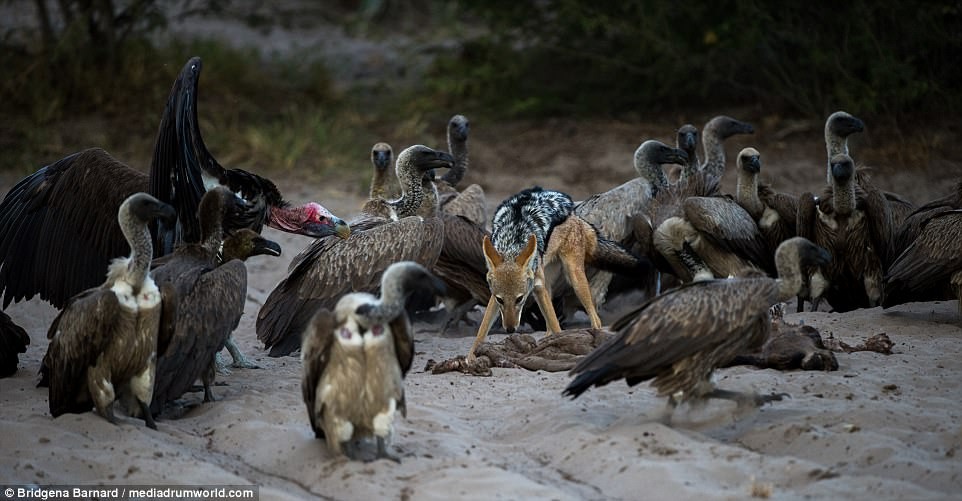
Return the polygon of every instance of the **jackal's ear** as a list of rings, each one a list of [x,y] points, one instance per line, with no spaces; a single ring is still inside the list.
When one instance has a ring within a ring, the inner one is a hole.
[[[516,264],[523,267],[527,266],[534,255],[537,248],[537,240],[534,234],[529,234],[527,244],[515,260]]]
[[[502,264],[503,260],[501,256],[495,248],[491,240],[487,234],[483,238],[483,251],[488,268],[489,269],[493,269]]]

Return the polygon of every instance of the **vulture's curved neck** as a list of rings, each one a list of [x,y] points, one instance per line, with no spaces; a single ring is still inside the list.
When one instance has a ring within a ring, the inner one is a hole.
[[[761,215],[764,209],[763,205],[758,195],[758,174],[748,172],[743,169],[738,169],[738,175],[736,181],[736,201],[745,208],[753,218],[758,219]]]
[[[856,202],[855,177],[853,176],[847,180],[841,182],[833,179],[833,203],[835,212],[841,215],[849,215],[855,208]]]
[[[122,230],[131,249],[130,255],[125,273],[124,280],[137,290],[142,286],[148,273],[153,252],[150,233],[147,225],[128,216],[120,220]]]
[[[469,166],[469,161],[467,141],[464,139],[454,138],[449,132],[448,139],[449,152],[454,157],[454,165],[443,175],[441,179],[453,187],[458,185],[462,180],[466,173]]]
[[[726,163],[726,158],[723,139],[722,140],[713,128],[710,128],[705,130],[702,136],[703,147],[706,157],[705,162],[700,169],[706,173],[719,178],[724,174]]]
[[[422,204],[425,194],[422,184],[422,176],[413,168],[409,166],[404,166],[397,169],[396,173],[400,183],[401,197],[393,203],[399,218],[415,215]]]
[[[831,173],[831,159],[837,155],[842,154],[849,155],[848,141],[848,137],[843,137],[826,130],[825,135],[825,140],[827,155],[827,167],[826,174],[828,183],[832,185],[833,179]]]

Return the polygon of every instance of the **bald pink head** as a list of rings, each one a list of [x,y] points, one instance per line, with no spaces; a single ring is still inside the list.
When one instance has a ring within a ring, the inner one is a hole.
[[[335,216],[326,208],[315,202],[308,202],[302,206],[280,207],[271,207],[270,215],[267,222],[268,226],[284,231],[318,238],[330,235],[336,235],[341,238],[347,238],[350,234],[349,225],[341,219]]]

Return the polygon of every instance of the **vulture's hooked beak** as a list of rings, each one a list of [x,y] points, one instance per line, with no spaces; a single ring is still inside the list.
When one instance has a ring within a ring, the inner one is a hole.
[[[253,238],[253,250],[251,255],[261,255],[280,256],[282,252],[280,245],[275,242],[262,237]]]

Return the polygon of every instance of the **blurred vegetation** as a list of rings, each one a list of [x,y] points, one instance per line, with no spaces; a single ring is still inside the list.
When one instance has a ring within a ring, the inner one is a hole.
[[[821,118],[839,108],[855,110],[861,115],[901,115],[962,109],[962,65],[957,63],[962,46],[962,4],[955,0],[912,2],[860,0],[847,1],[773,2],[762,0],[721,0],[714,2],[669,2],[654,0],[624,0],[617,2],[562,0],[519,2],[512,0],[462,0],[462,4],[490,27],[488,34],[468,42],[461,54],[438,61],[432,82],[437,93],[470,99],[519,115],[572,113],[581,114],[616,113],[745,104]]]
[[[496,119],[553,116],[619,116],[740,106],[819,119],[836,109],[847,109],[865,118],[958,113],[961,109],[962,4],[956,1],[900,2],[768,2],[760,0],[724,0],[709,3],[624,0],[619,2],[478,0],[342,0],[330,3],[249,3],[246,10],[234,8],[237,0],[180,0],[179,19],[170,19],[170,5],[156,0],[35,0],[38,34],[12,28],[0,34],[0,62],[7,76],[0,82],[0,167],[26,173],[69,152],[97,144],[136,166],[147,168],[162,105],[181,64],[194,54],[202,56],[207,69],[201,79],[200,115],[207,145],[224,164],[308,169],[314,172],[363,165],[369,145],[385,137],[438,138],[450,113],[457,111]],[[162,35],[169,25],[191,15],[231,16],[256,28],[304,26],[321,21],[344,27],[349,34],[385,40],[401,35],[431,45],[436,58],[423,77],[406,77],[418,86],[399,90],[395,81],[362,88],[338,88],[326,67],[301,53],[266,60],[254,49],[240,49],[212,40],[170,41]]]

